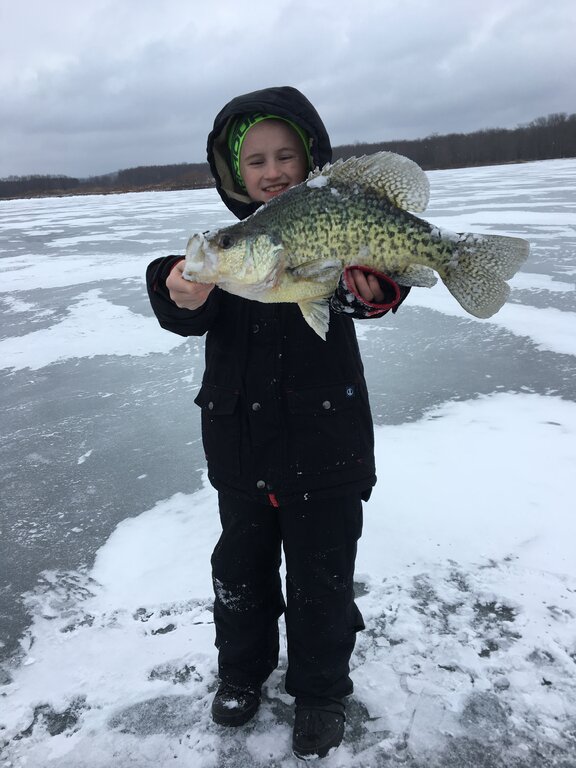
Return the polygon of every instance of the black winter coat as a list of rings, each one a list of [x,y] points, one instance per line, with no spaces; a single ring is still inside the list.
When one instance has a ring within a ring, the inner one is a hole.
[[[195,400],[202,410],[202,433],[210,481],[217,489],[272,504],[358,492],[367,497],[376,480],[373,450],[373,427],[366,385],[352,317],[332,312],[326,342],[319,338],[303,319],[299,308],[293,304],[265,304],[236,297],[215,287],[204,306],[194,311],[179,309],[170,299],[164,282],[179,256],[154,260],[146,274],[151,305],[162,327],[184,336],[206,334],[206,368],[200,390]],[[235,214],[243,219],[257,207],[235,186],[228,168],[224,135],[229,119],[235,115],[261,111],[286,117],[299,122],[313,139],[312,156],[319,166],[332,159],[328,135],[313,106],[294,88],[275,88],[236,98],[220,112],[208,140],[208,157],[222,199]]]

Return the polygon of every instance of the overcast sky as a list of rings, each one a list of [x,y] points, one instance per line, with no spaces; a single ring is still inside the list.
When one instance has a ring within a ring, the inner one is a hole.
[[[139,165],[205,161],[205,139],[217,111],[234,95],[273,85],[293,85],[304,92],[321,113],[335,146],[353,142],[416,138],[436,133],[463,132],[492,127],[513,127],[552,112],[576,113],[576,0],[303,0],[34,0],[0,0],[0,177],[38,173],[60,173],[82,177]]]

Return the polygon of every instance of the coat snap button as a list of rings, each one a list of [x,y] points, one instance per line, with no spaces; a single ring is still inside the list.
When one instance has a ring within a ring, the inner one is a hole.
[[[254,402],[252,405],[252,410],[255,411],[259,411],[261,408],[261,404],[258,402]]]
[[[267,486],[266,485],[265,481],[261,480],[259,480],[258,482],[257,480],[256,487],[259,489],[263,489]]]
[[[208,404],[208,408],[209,410],[213,410],[214,406],[214,404],[211,400]]]
[[[322,407],[327,410],[331,408],[331,402],[328,400],[327,400],[322,403]]]

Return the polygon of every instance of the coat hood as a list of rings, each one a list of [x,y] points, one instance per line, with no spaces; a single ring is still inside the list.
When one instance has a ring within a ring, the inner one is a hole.
[[[279,86],[256,91],[239,96],[231,100],[217,115],[207,141],[207,157],[212,174],[216,182],[216,187],[224,203],[238,218],[243,219],[252,214],[262,203],[252,202],[244,190],[235,183],[230,166],[230,159],[227,141],[228,128],[232,119],[239,115],[261,112],[287,118],[300,125],[312,140],[311,153],[314,165],[320,167],[332,159],[332,150],[329,137],[321,118],[312,104],[301,92],[290,86]]]

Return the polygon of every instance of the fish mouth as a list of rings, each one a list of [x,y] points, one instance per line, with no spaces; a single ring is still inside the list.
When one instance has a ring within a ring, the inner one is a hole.
[[[185,263],[183,275],[186,279],[198,281],[210,281],[217,273],[217,255],[212,252],[209,247],[208,242],[204,234],[198,233],[190,238],[187,245]]]
[[[202,234],[195,234],[189,239],[186,250],[186,263],[185,268],[187,272],[200,272],[204,265],[204,247],[206,243],[206,237]]]

